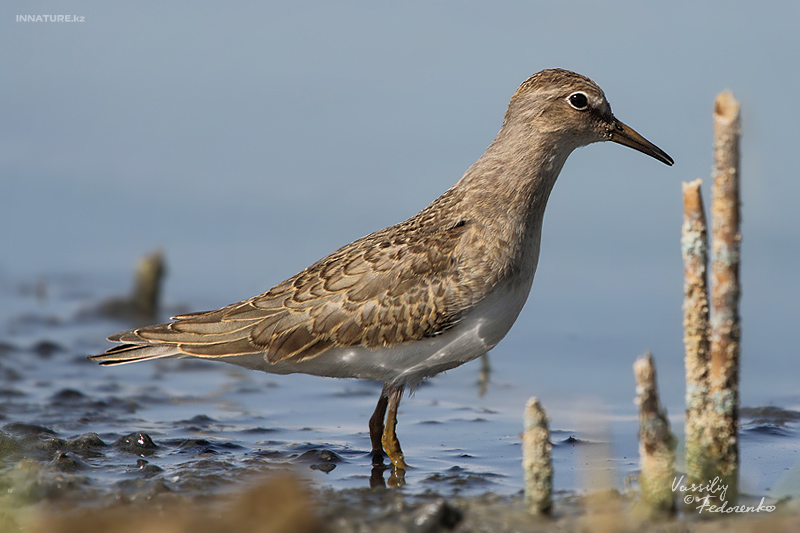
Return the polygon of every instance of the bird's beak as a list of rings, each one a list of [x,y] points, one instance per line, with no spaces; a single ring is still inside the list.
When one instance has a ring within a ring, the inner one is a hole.
[[[648,155],[670,166],[674,163],[673,159],[666,153],[628,126],[614,118],[614,125],[610,132],[609,140],[616,143],[629,147]]]

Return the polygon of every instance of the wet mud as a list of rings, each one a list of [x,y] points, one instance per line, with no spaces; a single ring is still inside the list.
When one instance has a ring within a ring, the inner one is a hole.
[[[0,336],[0,531],[142,531],[157,523],[162,531],[260,531],[572,531],[593,529],[586,520],[616,525],[607,530],[639,530],[642,522],[631,522],[628,511],[635,506],[635,485],[616,482],[636,475],[636,425],[632,416],[618,425],[628,445],[614,447],[589,434],[556,424],[551,437],[556,474],[555,517],[535,520],[523,507],[519,409],[505,409],[478,399],[487,386],[488,364],[478,365],[451,390],[439,380],[428,382],[402,407],[398,432],[410,465],[403,487],[393,489],[389,465],[373,465],[366,425],[382,386],[376,383],[261,374],[222,364],[184,359],[102,369],[85,358],[108,347],[103,337],[131,324],[96,312],[103,293],[80,276],[64,276],[37,283],[1,284]],[[765,496],[780,509],[770,517],[778,529],[797,524],[797,494],[800,412],[789,407],[742,408],[742,461],[759,471],[782,471],[757,487],[766,492],[745,495],[747,502]],[[612,480],[600,505],[588,501],[588,479],[599,476]],[[694,521],[689,509],[680,520],[661,524],[668,531]],[[594,463],[591,458],[601,448],[612,455]]]

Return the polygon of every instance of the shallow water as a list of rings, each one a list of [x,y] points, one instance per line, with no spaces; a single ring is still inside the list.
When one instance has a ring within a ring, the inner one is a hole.
[[[63,274],[40,281],[3,278],[0,359],[0,478],[9,496],[23,501],[136,499],[167,491],[192,496],[232,489],[256,472],[291,469],[321,488],[355,489],[386,484],[390,473],[371,465],[367,422],[382,387],[374,382],[317,378],[303,375],[273,376],[214,362],[190,360],[167,360],[105,368],[84,359],[107,348],[104,336],[130,325],[91,313],[113,290],[97,278]],[[522,376],[514,376],[513,362],[489,356],[489,381],[481,387],[481,360],[427,381],[401,404],[398,433],[409,464],[403,493],[472,496],[489,492],[509,496],[519,494],[522,488],[520,429],[522,409],[530,391]],[[546,404],[551,421],[556,492],[563,495],[610,485],[623,491],[626,477],[637,470],[637,423],[633,402],[603,405],[568,387],[569,377],[566,387]],[[776,498],[797,493],[800,414],[779,408],[743,410],[742,447],[742,488],[751,495]],[[679,409],[671,407],[673,429],[680,434]],[[569,376],[570,366],[564,362],[560,375]]]
[[[410,465],[404,489],[384,493],[470,495],[488,491],[513,498],[521,491],[520,448],[521,413],[529,396],[539,397],[552,419],[556,490],[562,495],[609,483],[619,489],[638,466],[632,361],[647,348],[655,353],[661,395],[679,434],[684,391],[681,334],[680,181],[702,176],[709,205],[713,96],[728,87],[742,100],[743,287],[742,398],[745,406],[775,405],[788,411],[742,411],[742,489],[754,496],[800,495],[798,420],[800,361],[795,334],[800,298],[796,274],[800,236],[795,154],[797,128],[782,88],[798,86],[796,21],[800,4],[783,1],[777,18],[774,5],[741,1],[735,10],[697,2],[690,14],[672,5],[619,3],[597,10],[594,2],[480,4],[454,12],[447,3],[424,3],[424,10],[388,4],[348,9],[334,3],[275,3],[199,10],[179,2],[143,11],[134,3],[70,3],[86,24],[10,24],[0,34],[4,80],[0,212],[0,506],[55,500],[99,502],[169,493],[188,496],[228,491],[255,473],[291,468],[322,489],[359,491],[360,504],[380,497],[368,452],[367,422],[380,390],[374,383],[256,374],[222,364],[170,361],[103,369],[83,357],[107,349],[106,336],[131,324],[82,314],[129,287],[129,270],[140,253],[162,245],[169,264],[166,313],[214,308],[263,291],[350,240],[409,217],[453,184],[491,141],[517,84],[538,69],[557,66],[575,69],[599,81],[618,116],[676,158],[671,168],[619,146],[594,145],[570,156],[548,207],[533,295],[507,338],[490,354],[491,379],[481,395],[479,360],[431,380],[401,404],[399,435]]]

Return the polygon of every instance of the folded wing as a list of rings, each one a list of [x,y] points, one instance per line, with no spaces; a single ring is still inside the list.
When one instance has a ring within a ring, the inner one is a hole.
[[[459,283],[460,275],[456,247],[467,226],[464,222],[439,226],[439,231],[426,231],[424,227],[413,227],[414,219],[373,234],[353,242],[261,295],[216,310],[176,316],[172,322],[124,331],[111,336],[109,340],[123,344],[91,358],[107,366],[161,357],[186,355],[204,358],[217,358],[262,352],[267,362],[300,361],[314,357],[334,347],[362,346],[372,348],[408,342],[435,335],[453,326],[473,298],[464,293],[468,284]]]

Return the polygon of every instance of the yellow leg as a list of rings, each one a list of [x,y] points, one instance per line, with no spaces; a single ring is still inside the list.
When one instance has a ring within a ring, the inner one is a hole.
[[[388,408],[386,417],[386,421],[381,440],[382,446],[392,463],[399,469],[405,470],[407,467],[405,463],[403,454],[395,431],[397,422],[397,412],[404,388],[403,386],[389,387],[388,394]]]

